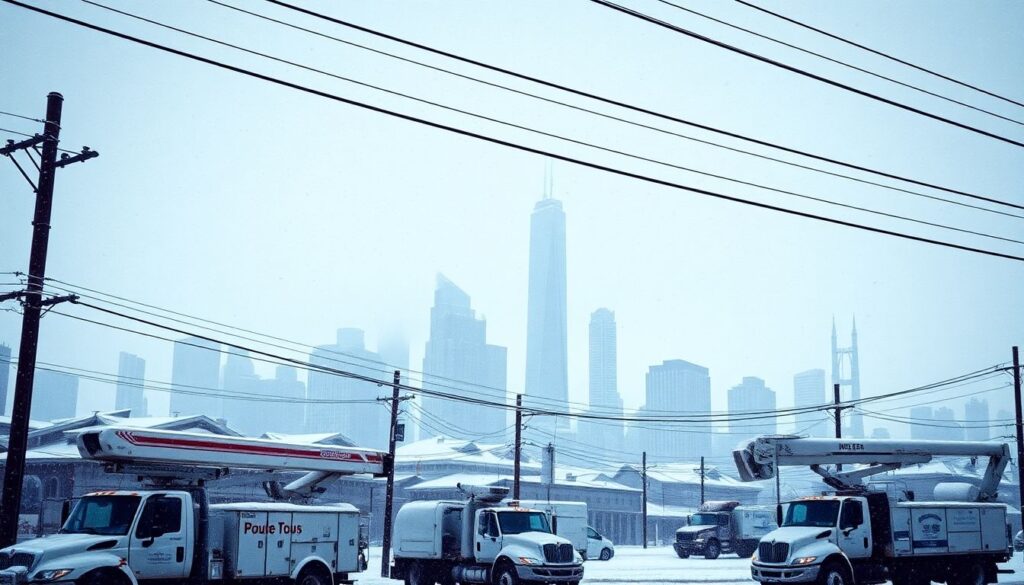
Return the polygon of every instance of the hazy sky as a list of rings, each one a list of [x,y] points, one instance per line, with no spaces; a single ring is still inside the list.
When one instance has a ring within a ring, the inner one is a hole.
[[[0,110],[42,117],[47,91],[65,95],[62,147],[98,149],[102,157],[59,172],[47,274],[60,279],[308,343],[330,343],[338,326],[364,327],[371,349],[383,331],[400,330],[410,339],[413,368],[421,365],[436,272],[441,271],[471,295],[474,308],[487,317],[489,342],[509,347],[508,389],[519,392],[524,382],[529,216],[543,189],[545,159],[323,100],[94,33],[4,4],[0,6]],[[1010,345],[1023,343],[1022,264],[874,235],[554,163],[555,191],[567,214],[570,396],[585,401],[589,313],[601,306],[614,310],[619,328],[619,387],[628,408],[641,405],[647,366],[678,357],[710,367],[714,409],[725,409],[725,391],[746,375],[761,376],[790,405],[794,372],[829,367],[829,334],[833,314],[845,344],[852,314],[858,318],[863,389],[869,395],[929,382],[1010,359]],[[302,2],[331,14],[472,57],[661,111],[851,161],[1024,204],[1024,150],[855,96],[660,29],[583,0],[551,2]],[[109,0],[111,5],[336,73],[540,129],[683,165],[850,203],[1019,239],[1021,221],[800,171],[530,100],[253,19],[207,2],[132,3]],[[1024,4],[1012,2],[793,2],[764,4],[811,23],[1019,100],[1024,97]],[[38,2],[34,4],[385,107],[657,177],[841,218],[1021,254],[1024,246],[969,237],[794,199],[501,127],[191,39],[78,2]],[[1023,141],[1024,129],[824,62],[647,0],[629,0],[628,4],[708,35]],[[143,355],[151,380],[170,381],[171,345],[50,315],[44,319],[41,360],[116,373],[119,349]],[[736,3],[683,1],[687,6],[1022,120],[1022,109],[910,70],[773,19]],[[724,142],[724,138],[512,80],[258,2],[252,9],[350,40],[701,138]],[[12,164],[0,165],[0,272],[27,269],[33,194]],[[113,387],[83,381],[79,412],[112,407]],[[0,311],[0,340],[16,347],[21,318]],[[33,133],[40,125],[0,115],[0,127]],[[149,399],[155,412],[166,410],[167,396],[154,393]],[[1011,394],[988,393],[995,414]],[[61,307],[61,311],[96,318],[87,308]]]

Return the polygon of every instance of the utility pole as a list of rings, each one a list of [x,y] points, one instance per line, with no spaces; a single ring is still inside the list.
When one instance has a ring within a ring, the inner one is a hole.
[[[840,384],[836,383],[833,387],[835,410],[835,438],[840,439],[842,438],[842,424],[841,420],[842,412],[842,407],[839,406],[841,401],[840,398]],[[836,471],[842,471],[842,463],[836,465]]]
[[[516,401],[515,424],[514,468],[513,495],[513,499],[520,500],[521,463],[522,445],[522,394],[517,394]]]
[[[1016,462],[1018,473],[1018,482],[1020,502],[1024,503],[1024,462],[1024,424],[1022,424],[1021,370],[1020,368],[1019,351],[1017,346],[1012,346],[1012,353],[1014,388],[1015,411],[1016,417],[1016,430],[1015,428],[1017,455]]]
[[[702,507],[705,502],[705,457],[701,455],[700,462],[700,503]]]
[[[61,161],[57,160],[63,98],[58,92],[50,92],[47,97],[46,116],[43,133],[17,143],[10,141],[0,150],[0,154],[11,159],[36,192],[27,289],[7,295],[5,299],[22,297],[24,308],[11,424],[0,507],[0,548],[16,544],[26,453],[42,308],[72,297],[43,300],[43,293],[56,169],[97,156],[96,152],[85,148],[76,156],[63,155]],[[34,186],[14,156],[17,151],[34,149],[40,156],[38,184]],[[42,143],[41,153],[35,148]]]
[[[642,481],[642,501],[643,505],[642,514],[642,530],[643,548],[646,549],[648,544],[648,523],[647,519],[648,497],[647,472],[647,454],[645,450],[642,455],[642,471],[641,475]]]
[[[399,399],[400,370],[394,370],[392,389],[389,446],[389,455],[390,461],[387,472],[383,533],[381,575],[384,579],[390,577],[390,561],[392,530],[392,524],[396,454],[396,445],[400,397]]]

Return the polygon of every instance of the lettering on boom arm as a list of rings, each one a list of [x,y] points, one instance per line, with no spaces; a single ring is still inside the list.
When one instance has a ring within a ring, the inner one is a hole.
[[[859,443],[839,443],[839,451],[861,451],[865,450],[864,445]]]
[[[276,525],[268,523],[262,524],[255,524],[251,522],[245,522],[243,525],[243,533],[248,534],[296,534],[294,535],[302,534],[303,528],[301,524],[291,524],[279,521]]]

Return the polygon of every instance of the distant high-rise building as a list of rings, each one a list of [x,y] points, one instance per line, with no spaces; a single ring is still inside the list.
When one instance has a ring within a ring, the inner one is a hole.
[[[134,354],[120,351],[119,355],[118,376],[116,388],[115,405],[115,410],[131,409],[132,417],[144,417],[148,415],[147,401],[144,395],[145,369],[146,364],[145,360]]]
[[[274,378],[260,379],[256,387],[258,393],[266,397],[268,402],[262,404],[257,416],[253,418],[252,426],[253,430],[252,434],[257,436],[267,432],[273,432],[289,434],[304,433],[304,425],[306,385],[298,380],[296,368],[279,364],[276,369]]]
[[[589,326],[589,406],[592,413],[615,416],[621,416],[623,412],[623,403],[617,387],[617,332],[614,312],[601,307],[592,313]],[[612,420],[596,421],[580,419],[577,423],[577,431],[580,441],[598,450],[622,451],[624,447],[625,429],[621,422]]]
[[[0,415],[6,414],[7,410],[6,407],[9,388],[9,383],[11,371],[11,348],[4,344],[0,344]]]
[[[363,401],[337,404],[310,403],[306,405],[306,433],[343,433],[357,445],[365,447],[386,448],[389,440],[389,413],[376,399],[392,394],[390,389],[383,389],[375,383],[338,375],[313,369],[309,374],[307,397],[312,400],[340,400]],[[310,356],[310,362],[316,365],[339,369],[377,379],[389,378],[382,370],[386,370],[378,354],[365,349],[364,333],[361,329],[344,328],[337,331],[337,344],[316,347]]]
[[[883,440],[892,438],[889,429],[884,427],[875,427],[872,431],[871,438]]]
[[[450,280],[439,274],[437,278],[434,305],[431,310],[431,327],[423,358],[424,388],[462,396],[504,402],[506,385],[506,348],[486,344],[486,320],[477,317],[471,306],[470,297]],[[499,435],[507,428],[506,410],[498,408],[426,395],[422,398],[421,429],[423,436],[447,435],[476,440],[484,439],[500,442],[505,438]]]
[[[824,369],[811,369],[794,375],[793,385],[794,389],[794,407],[798,409],[816,407],[831,401],[827,397],[826,390],[825,373]],[[795,433],[815,437],[824,437],[832,435],[825,413],[820,411],[799,412],[795,417]]]
[[[219,396],[221,349],[220,344],[196,337],[187,337],[175,342],[172,363],[172,393],[170,397],[170,415],[180,414],[184,415],[201,414],[216,420],[222,416],[222,401]]]
[[[535,205],[531,218],[529,269],[525,396],[527,404],[558,412],[568,412],[566,252],[565,215],[560,201],[551,198],[550,190],[545,197]],[[555,426],[565,428],[567,421],[566,417],[537,417],[532,424],[553,433]],[[557,425],[551,421],[557,418]]]
[[[964,439],[964,430],[960,424],[956,422],[954,410],[946,407],[933,408],[929,406],[919,406],[910,409],[911,439],[955,441]]]
[[[860,399],[861,393],[859,370],[858,338],[855,317],[852,326],[850,347],[839,347],[835,323],[833,319],[831,342],[832,354],[832,384],[840,384],[842,401],[855,401]],[[858,438],[864,437],[863,417],[857,409],[849,409],[843,416],[843,435]]]
[[[955,413],[951,408],[945,407],[934,408],[934,428],[937,440],[943,440],[962,441],[965,437],[964,430],[961,424],[957,422]]]
[[[268,409],[270,403],[263,402],[259,397],[262,389],[261,380],[255,373],[255,367],[246,350],[234,348],[228,348],[223,370],[223,408],[222,415],[231,427],[246,435],[257,436],[272,429],[261,428],[264,421],[262,413]]]
[[[53,421],[61,419],[73,418],[76,414],[79,385],[79,376],[54,371],[38,369],[34,377],[32,401],[30,419],[44,421]]]
[[[410,372],[410,346],[407,338],[399,331],[393,330],[383,334],[379,337],[377,351],[383,364],[387,364],[381,368],[387,370],[384,376],[392,375],[395,369],[401,371],[402,382],[408,381]],[[410,443],[420,439],[418,421],[409,402],[400,402],[399,423],[405,425],[405,442]]]
[[[965,436],[967,440],[976,441],[988,441],[991,436],[989,425],[989,412],[988,403],[986,399],[971,398],[965,405],[965,417],[964,415]]]
[[[670,414],[674,416],[696,415],[707,416],[711,410],[711,397],[709,369],[683,360],[668,360],[659,365],[650,366],[646,378],[646,404],[640,411],[641,415],[654,416]],[[666,428],[646,424],[635,429],[639,442],[636,446],[648,452],[649,457],[695,460],[702,455],[710,455],[712,429],[701,429],[696,426],[692,429]],[[672,432],[679,429],[686,432]]]
[[[911,439],[918,440],[927,440],[936,438],[933,425],[934,414],[933,409],[928,406],[918,406],[910,409],[910,421]]]
[[[728,411],[730,416],[729,431],[738,441],[743,438],[777,434],[776,417],[757,419],[753,419],[757,414],[776,410],[776,393],[766,386],[764,380],[756,377],[743,377],[741,384],[735,386],[728,391]],[[742,420],[747,417],[751,420]]]

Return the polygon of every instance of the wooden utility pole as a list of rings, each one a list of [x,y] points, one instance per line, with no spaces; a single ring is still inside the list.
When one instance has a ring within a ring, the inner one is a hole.
[[[513,495],[513,499],[520,500],[521,463],[522,445],[522,394],[517,394],[516,401],[515,424],[514,468]]]
[[[646,549],[648,545],[648,496],[647,473],[647,454],[645,450],[642,455],[642,470],[641,474],[642,484],[642,502],[643,506],[642,513],[642,530],[643,548]]]
[[[705,457],[701,455],[700,462],[700,503],[702,506],[705,502]]]
[[[399,396],[400,376],[400,370],[395,370],[393,376],[390,425],[389,448],[389,457],[390,461],[387,473],[383,530],[381,576],[385,578],[390,577],[390,557],[391,547],[395,468],[398,419],[400,400]]]
[[[84,147],[81,154],[73,156],[64,155],[57,161],[63,99],[61,93],[51,92],[47,97],[46,116],[43,133],[17,143],[10,141],[0,149],[0,154],[12,160],[36,192],[27,286],[26,290],[4,295],[3,301],[20,297],[23,302],[23,318],[10,431],[7,448],[2,495],[0,499],[0,547],[15,545],[17,538],[31,409],[42,309],[46,306],[77,297],[63,297],[44,300],[43,295],[56,170],[65,166],[99,156],[96,152]],[[38,144],[42,145],[39,167],[38,184],[33,184],[14,156],[17,151],[35,149]]]
[[[1015,411],[1016,419],[1015,430],[1017,455],[1016,462],[1018,474],[1018,485],[1020,502],[1024,504],[1024,431],[1024,424],[1022,424],[1021,370],[1020,368],[1019,351],[1017,346],[1012,346],[1012,354],[1014,389]]]
[[[840,439],[842,438],[842,407],[839,406],[841,402],[840,393],[840,384],[836,383],[833,387],[835,410],[835,438]],[[836,471],[842,471],[842,464],[836,464]],[[777,469],[775,473],[779,473]]]

